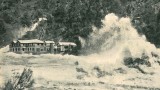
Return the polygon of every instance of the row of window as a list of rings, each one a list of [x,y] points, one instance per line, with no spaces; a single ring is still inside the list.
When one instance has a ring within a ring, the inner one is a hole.
[[[45,50],[49,51],[49,48],[42,49],[38,48],[21,48],[23,49],[19,48],[13,48],[10,50],[14,52],[21,51],[36,51],[34,50],[39,51],[47,51]]]

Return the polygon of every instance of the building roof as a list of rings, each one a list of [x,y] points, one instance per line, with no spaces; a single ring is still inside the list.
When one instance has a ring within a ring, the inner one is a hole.
[[[21,43],[43,43],[45,42],[37,39],[32,39],[30,40],[17,40]]]
[[[17,41],[13,41],[13,43],[17,43]]]
[[[59,42],[59,45],[69,45],[76,46],[76,44],[72,42]]]
[[[45,41],[45,43],[56,43],[53,41]]]
[[[56,43],[53,41],[43,41],[36,39],[32,39],[30,40],[21,40],[13,41],[14,43],[18,42],[23,43],[50,43],[48,44],[52,43]],[[59,45],[63,45],[70,46],[68,45],[77,46],[75,43],[71,42],[59,42]]]

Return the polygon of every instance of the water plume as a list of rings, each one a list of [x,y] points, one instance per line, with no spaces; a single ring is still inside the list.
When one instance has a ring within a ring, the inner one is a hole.
[[[102,22],[103,24],[101,29],[97,29],[95,26],[93,29],[93,33],[91,33],[88,40],[86,41],[85,46],[83,50],[84,51],[87,53],[89,53],[89,56],[94,59],[98,59],[96,60],[92,60],[93,62],[98,60],[101,62],[111,63],[114,64],[119,63],[123,63],[123,59],[128,57],[137,58],[142,58],[143,55],[145,55],[149,57],[149,62],[153,63],[151,64],[155,63],[155,58],[153,57],[153,53],[155,54],[159,54],[155,45],[147,41],[145,35],[139,35],[137,31],[133,26],[129,17],[124,17],[120,18],[114,14],[112,13],[105,16],[104,20],[102,20]],[[156,62],[158,59],[157,57]]]
[[[54,60],[58,60],[61,58],[65,60],[70,60],[67,62],[77,61],[79,62],[79,66],[83,67],[84,69],[89,71],[93,69],[96,66],[104,71],[113,70],[120,67],[125,66],[127,65],[124,61],[127,57],[127,59],[132,61],[131,65],[135,65],[143,62],[143,64],[148,64],[145,66],[157,67],[158,63],[160,63],[159,59],[159,55],[160,55],[159,51],[155,46],[155,45],[147,41],[145,35],[139,35],[137,31],[132,24],[130,18],[128,17],[124,17],[120,18],[114,14],[112,13],[105,16],[104,20],[102,20],[102,28],[98,29],[97,28],[93,26],[93,32],[90,34],[88,39],[85,39],[81,37],[79,37],[80,42],[81,40],[83,54],[80,56],[76,56],[68,55],[66,58],[66,55],[62,55],[46,54],[45,57],[41,55],[36,58],[37,59],[32,58],[32,56],[28,55],[26,56],[22,54],[22,55],[15,54],[13,53],[9,53],[5,55],[2,56],[4,57],[13,56],[12,58],[16,56],[21,60],[23,56],[28,58],[30,56],[29,61],[34,62],[40,62]],[[31,30],[34,30],[35,26],[39,24],[35,24]],[[84,57],[84,54],[88,54],[86,55]],[[40,22],[41,20],[37,21]],[[41,60],[43,61],[38,61]]]
[[[22,27],[18,29],[20,30],[13,32],[15,39],[16,40],[23,37],[25,35],[27,35],[25,34],[29,31],[34,31],[40,23],[42,21],[44,21],[48,19],[46,18],[39,18],[37,22],[33,23],[30,27]]]

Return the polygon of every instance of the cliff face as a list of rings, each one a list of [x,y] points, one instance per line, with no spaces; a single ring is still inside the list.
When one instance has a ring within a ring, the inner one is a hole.
[[[38,38],[44,40],[57,40],[61,39],[76,42],[77,44],[80,43],[78,39],[78,35],[84,38],[87,38],[90,32],[91,34],[92,30],[93,25],[100,29],[101,25],[101,21],[107,13],[114,13],[118,15],[120,17],[126,17],[126,16],[131,18],[133,24],[140,34],[145,34],[147,38],[147,40],[154,44],[158,47],[160,44],[160,9],[160,4],[159,0],[1,0],[0,3],[0,45],[1,47],[10,43],[13,39],[17,39],[18,38],[16,34],[18,33],[15,33],[25,28],[29,28],[33,25],[32,24],[38,21],[38,18],[44,17],[47,18],[47,21],[42,21],[34,31],[26,32],[28,33],[21,38],[25,39]],[[81,46],[79,44],[78,48],[79,50]]]

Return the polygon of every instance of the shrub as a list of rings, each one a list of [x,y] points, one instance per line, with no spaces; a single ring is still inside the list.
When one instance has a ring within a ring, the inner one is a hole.
[[[14,76],[13,79],[8,81],[5,85],[4,89],[2,90],[23,90],[23,89],[32,87],[32,86],[34,82],[33,78],[32,80],[32,75],[33,71],[30,69],[24,69],[21,75],[20,76],[18,75]]]

